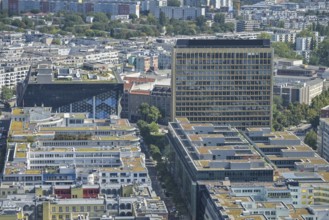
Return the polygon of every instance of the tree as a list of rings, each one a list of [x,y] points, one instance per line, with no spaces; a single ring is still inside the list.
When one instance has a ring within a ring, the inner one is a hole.
[[[108,18],[106,14],[101,12],[100,12],[93,14],[94,18],[94,22],[99,22],[104,23],[108,22]]]
[[[271,35],[269,33],[263,32],[259,35],[258,34],[258,39],[271,39]]]
[[[179,0],[168,0],[167,3],[168,6],[180,7],[181,3]]]
[[[133,21],[137,19],[139,17],[135,14],[129,14],[129,19],[132,19]]]
[[[274,49],[274,51],[275,55],[276,55],[283,58],[288,58],[292,59],[297,58],[297,56],[296,54],[289,45],[289,44],[282,42],[274,42],[273,41],[272,46]]]
[[[221,24],[224,24],[225,22],[225,15],[221,13],[219,14],[220,13],[216,13],[214,17],[214,22]]]
[[[167,17],[166,17],[164,12],[161,11],[159,17],[159,22],[161,26],[163,26],[167,25],[168,21]]]
[[[149,113],[150,109],[150,107],[148,103],[142,103],[139,107],[138,111],[139,111],[140,114],[142,119],[145,121],[147,120],[147,117]]]
[[[157,122],[160,117],[161,119],[161,114],[159,109],[158,108],[154,106],[150,106],[149,110],[149,114],[147,115],[147,119],[149,120],[146,120],[150,123],[151,122]]]
[[[148,24],[151,25],[156,25],[157,24],[157,20],[155,16],[150,13],[149,15],[148,13],[147,20]]]
[[[59,38],[55,38],[54,40],[53,38],[52,44],[59,45],[61,45],[61,40]]]
[[[147,123],[148,122],[142,121],[144,120],[139,120],[137,123],[137,125],[140,131],[140,133],[143,137],[147,137],[145,136],[149,135],[149,127]]]
[[[148,129],[150,133],[158,133],[159,129],[159,127],[157,123],[153,122],[148,125]]]
[[[159,118],[161,118],[162,117],[160,111],[157,107],[153,106],[151,106],[147,103],[142,103],[139,107],[138,111],[139,111],[141,118],[148,123],[155,122],[157,122]]]
[[[307,29],[303,29],[303,30],[299,32],[296,36],[297,37],[312,37],[312,38],[316,36],[314,34],[311,30]]]
[[[318,64],[322,65],[329,66],[329,38],[326,38],[325,40],[318,45],[318,48],[313,55],[310,60],[310,63],[313,64]]]
[[[201,28],[202,27],[205,25],[206,21],[206,20],[205,16],[201,15],[202,16],[198,16],[196,19],[196,25]]]
[[[153,158],[154,159],[158,162],[161,162],[162,157],[161,152],[158,146],[151,144],[150,147],[150,151]]]
[[[10,89],[9,87],[5,86],[3,86],[1,90],[2,90],[1,93],[1,99],[7,101],[12,98],[15,93],[14,89]]]
[[[311,147],[312,147],[313,150],[316,150],[317,148],[317,135],[315,131],[313,130],[311,130],[311,131],[307,133],[305,137],[304,142]]]

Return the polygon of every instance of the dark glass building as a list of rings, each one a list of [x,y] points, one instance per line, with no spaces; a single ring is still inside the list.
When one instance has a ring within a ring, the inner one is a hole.
[[[52,107],[54,111],[61,112],[88,112],[90,118],[106,118],[110,115],[119,115],[121,110],[120,103],[123,91],[123,83],[119,77],[112,73],[108,77],[100,76],[77,70],[69,69],[55,69],[49,64],[43,64],[31,70],[26,80],[18,85],[17,90],[17,105],[21,107],[45,106]]]

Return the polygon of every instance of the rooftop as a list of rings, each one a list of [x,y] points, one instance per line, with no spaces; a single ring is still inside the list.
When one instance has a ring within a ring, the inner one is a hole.
[[[175,48],[270,48],[270,40],[265,39],[249,40],[236,40],[216,39],[178,39]]]
[[[101,70],[97,71],[95,70],[91,71],[82,69],[75,68],[57,67],[53,66],[49,64],[47,65],[40,64],[36,67],[32,68],[31,73],[35,73],[33,75],[31,74],[29,78],[29,83],[32,84],[37,83],[44,84],[55,83],[57,84],[64,83],[70,84],[89,83],[101,84],[106,83],[122,83],[121,79],[116,73],[111,70]]]

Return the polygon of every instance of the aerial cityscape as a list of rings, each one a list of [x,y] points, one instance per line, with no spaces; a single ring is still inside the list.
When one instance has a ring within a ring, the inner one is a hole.
[[[0,5],[0,220],[329,220],[329,0],[121,0],[1,0]]]

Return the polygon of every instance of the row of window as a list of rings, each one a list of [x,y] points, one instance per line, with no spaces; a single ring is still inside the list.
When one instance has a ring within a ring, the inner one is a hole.
[[[103,205],[101,206],[92,206],[94,207],[89,206],[85,207],[86,206],[75,207],[77,206],[68,207],[70,206],[61,207],[63,206],[56,207],[52,207],[52,212],[64,212],[65,209],[65,212],[83,212],[88,211],[86,212],[91,212],[92,209],[95,212],[99,211],[103,211],[105,207]]]
[[[189,70],[195,74],[197,71],[197,73],[201,72],[202,73],[206,70],[230,70],[231,74],[233,74],[232,72],[239,70],[244,71],[248,74],[259,74],[259,72],[255,70],[270,70],[265,72],[268,74],[272,71],[272,66],[270,65],[252,64],[248,67],[245,65],[240,65],[240,66],[236,64],[232,65],[224,65],[218,66],[220,65],[202,64],[194,65],[190,64],[192,65],[176,65],[175,70],[176,74],[188,74],[183,71]],[[245,70],[249,69],[249,71]]]
[[[199,53],[195,52],[187,53],[177,53],[176,55],[176,59],[187,59],[192,58],[190,59],[197,58],[211,59],[226,58],[234,58],[245,59],[250,58],[248,59],[261,58],[272,58],[272,53],[270,52],[258,52],[254,51],[256,52],[243,52],[245,53],[240,52],[232,53],[234,52],[228,53],[223,52],[221,53],[217,52]]]
[[[177,59],[176,61],[176,65],[197,65],[201,64],[216,65],[235,64],[241,65],[261,64],[261,65],[266,64],[271,64],[271,59],[222,59],[218,60],[212,59],[211,60],[197,59],[188,60],[184,59]]]

